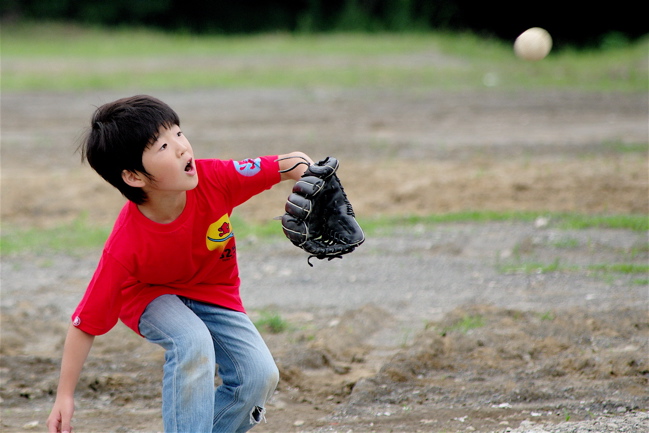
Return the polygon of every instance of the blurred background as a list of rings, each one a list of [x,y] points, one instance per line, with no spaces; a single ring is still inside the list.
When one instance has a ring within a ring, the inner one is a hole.
[[[360,408],[358,414],[387,414],[381,398],[396,398],[392,413],[338,431],[460,431],[498,431],[529,418],[531,409],[550,422],[589,417],[648,408],[646,386],[649,195],[649,30],[642,2],[495,2],[399,0],[206,1],[188,0],[2,0],[0,4],[1,60],[0,235],[3,379],[0,384],[3,432],[41,429],[55,392],[62,341],[71,311],[83,293],[124,199],[85,164],[78,153],[96,106],[139,92],[157,96],[176,110],[198,158],[244,158],[302,150],[317,160],[332,154],[342,162],[339,174],[368,239],[348,258],[308,267],[303,253],[285,240],[277,220],[292,185],[279,185],[238,208],[234,216],[245,304],[271,344],[284,378],[268,423],[258,427],[261,432],[331,431],[326,415]],[[77,429],[87,431],[159,431],[159,382],[161,354],[121,325],[97,341],[81,382]],[[553,35],[553,49],[545,59],[532,63],[515,57],[512,46],[519,33],[538,25]],[[396,382],[379,377],[354,390],[356,382],[374,375],[400,350],[411,350],[387,369]],[[463,350],[443,361],[426,351],[440,342]],[[471,357],[477,364],[452,372],[432,366],[460,365]],[[401,386],[410,386],[428,396],[417,404]],[[523,401],[527,411],[494,409],[493,403],[514,405]],[[474,327],[500,337],[470,337]],[[511,376],[493,375],[495,365]]]
[[[252,1],[235,2],[188,0],[120,0],[105,2],[85,0],[3,0],[0,11],[4,22],[26,20],[61,20],[83,24],[113,26],[145,26],[166,31],[230,34],[269,32],[298,32],[305,33],[343,31],[380,32],[445,31],[469,31],[511,40],[528,27],[539,26],[546,28],[560,45],[596,46],[612,41],[634,40],[648,32],[641,5],[634,1],[595,4],[584,2],[548,1],[532,4],[515,1],[504,1],[487,3],[462,0],[326,0]]]
[[[482,3],[444,0],[250,1],[245,2],[145,0],[99,2],[87,0],[4,0],[0,7],[2,46],[2,210],[5,250],[9,237],[20,225],[53,227],[82,220],[107,230],[123,199],[80,162],[75,150],[82,141],[94,107],[128,94],[147,93],[160,97],[176,109],[199,157],[240,158],[302,150],[319,159],[331,154],[346,162],[342,167],[359,215],[365,218],[405,215],[425,216],[462,212],[521,212],[646,213],[646,182],[648,38],[646,22],[636,2],[624,1],[604,7],[573,2],[548,2],[530,7],[513,2]],[[533,25],[547,29],[554,39],[550,56],[535,63],[516,58],[511,47],[517,35]],[[264,224],[280,209],[285,190],[281,187],[241,210],[241,219]],[[418,164],[419,177],[403,179],[400,174]],[[374,168],[378,160],[386,166],[379,172]]]

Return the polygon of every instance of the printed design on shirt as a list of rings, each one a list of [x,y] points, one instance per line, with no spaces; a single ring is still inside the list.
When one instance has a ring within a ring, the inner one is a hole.
[[[261,171],[261,158],[258,158],[252,159],[248,159],[240,161],[234,161],[234,165],[237,172],[242,175],[248,177],[254,176]]]
[[[213,251],[217,250],[222,252],[225,248],[228,240],[234,237],[234,233],[230,222],[228,214],[226,214],[210,225],[206,234],[206,245],[209,251]]]
[[[76,316],[73,321],[73,326],[77,327],[81,325],[81,318],[78,316]]]

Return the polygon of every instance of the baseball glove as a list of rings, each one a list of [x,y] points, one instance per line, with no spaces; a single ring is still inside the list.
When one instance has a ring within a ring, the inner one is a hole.
[[[310,258],[333,260],[353,251],[365,241],[364,234],[355,218],[355,214],[336,173],[339,166],[338,160],[332,157],[328,157],[314,165],[301,161],[283,172],[289,171],[301,164],[305,164],[309,167],[294,186],[285,205],[285,214],[281,217],[284,234],[292,243],[310,254],[307,260],[308,264],[313,267]]]

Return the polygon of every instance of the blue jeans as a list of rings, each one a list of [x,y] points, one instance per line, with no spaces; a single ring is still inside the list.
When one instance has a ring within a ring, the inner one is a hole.
[[[246,314],[172,295],[164,295],[151,302],[140,319],[140,332],[149,341],[165,348],[165,359],[162,392],[162,406],[164,430],[168,433],[245,432],[264,419],[265,405],[277,386],[280,374],[264,341]],[[215,389],[214,381],[217,365],[222,384]]]

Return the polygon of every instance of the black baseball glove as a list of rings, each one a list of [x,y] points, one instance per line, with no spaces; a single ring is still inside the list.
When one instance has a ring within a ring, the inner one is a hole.
[[[307,260],[308,264],[312,266],[310,259],[314,257],[321,259],[328,259],[339,258],[353,251],[365,241],[364,234],[355,218],[355,214],[336,173],[339,165],[338,160],[331,156],[315,164],[300,162],[284,172],[291,170],[301,163],[309,166],[301,178],[296,182],[285,206],[286,213],[282,216],[282,224],[284,233],[292,243],[310,254]]]

